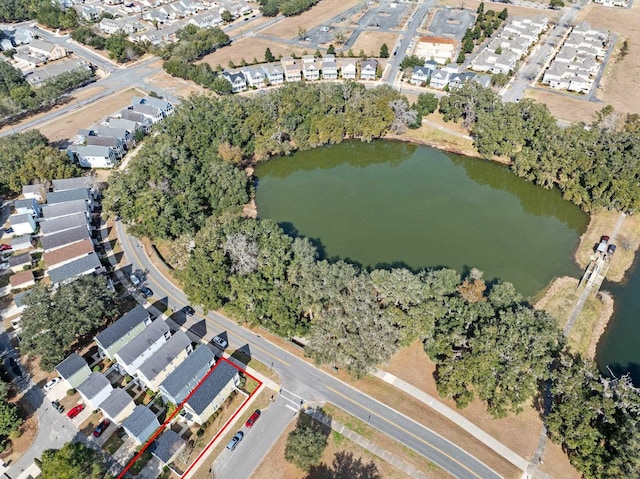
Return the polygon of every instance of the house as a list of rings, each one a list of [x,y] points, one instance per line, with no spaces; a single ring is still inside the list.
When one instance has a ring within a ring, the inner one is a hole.
[[[418,85],[426,84],[429,79],[432,71],[425,67],[415,66],[412,71],[412,75],[410,81],[411,84]]]
[[[178,433],[168,428],[160,434],[149,448],[152,454],[158,458],[163,464],[167,465],[171,463],[179,452],[185,447],[186,443]]]
[[[471,78],[471,81],[473,81],[479,84],[483,87],[488,89],[491,85],[491,77],[487,75],[482,75],[478,74]]]
[[[103,137],[91,135],[86,137],[86,146],[99,146],[103,147],[108,148],[114,153],[116,159],[120,159],[126,154],[126,150],[125,146],[123,142],[120,138],[110,137]]]
[[[498,73],[508,73],[515,68],[518,57],[516,54],[510,51],[507,51],[497,56],[493,66],[491,72],[495,74]]]
[[[92,409],[97,409],[103,402],[107,400],[113,390],[113,388],[109,380],[100,372],[92,372],[87,379],[86,379],[76,388],[81,396]]]
[[[338,77],[338,67],[335,58],[335,56],[331,54],[328,54],[323,57],[321,64],[322,74],[322,78],[326,80],[336,80]]]
[[[22,199],[14,201],[14,207],[16,214],[29,214],[32,216],[37,217],[41,216],[41,207],[39,203],[33,198],[27,199]]]
[[[112,168],[117,161],[118,157],[113,149],[107,146],[89,145],[70,145],[67,149],[67,154],[72,161],[77,161],[81,167],[90,168]]]
[[[60,45],[51,43],[47,41],[39,39],[33,39],[28,45],[29,50],[31,51],[34,56],[40,57],[50,61],[56,60],[67,56],[67,51]]]
[[[161,24],[165,23],[168,19],[168,15],[164,12],[159,9],[153,9],[155,10],[150,10],[144,14],[142,18],[152,23],[156,23]]]
[[[266,78],[267,78],[270,85],[280,85],[284,83],[284,74],[283,69],[276,65],[263,65],[262,69]]]
[[[198,388],[185,403],[185,418],[201,425],[205,423],[211,416],[223,403],[228,398],[231,393],[239,384],[239,369],[224,359],[218,362],[210,374],[202,382]]]
[[[305,60],[303,58],[302,72],[305,79],[309,81],[318,80],[320,77],[320,72],[318,66],[317,66],[313,56],[308,55],[304,57],[311,57],[310,62],[309,59]]]
[[[361,80],[375,80],[376,78],[377,61],[374,59],[370,59],[361,61],[361,65],[360,76]]]
[[[16,252],[25,249],[29,249],[33,247],[32,239],[31,235],[23,235],[21,236],[15,237],[10,240],[10,244],[14,252]]]
[[[140,445],[146,442],[155,432],[160,426],[160,424],[156,416],[148,407],[141,405],[136,405],[130,416],[126,418],[122,425],[123,428],[126,432],[136,443]]]
[[[265,79],[266,81],[266,76],[263,70],[259,67],[246,67],[241,70],[241,72],[244,76],[249,86],[255,88],[262,88],[266,86]]]
[[[55,268],[71,262],[77,259],[90,254],[94,252],[94,247],[93,242],[89,239],[85,239],[79,242],[62,247],[55,250],[43,253],[42,258],[49,269]]]
[[[71,282],[79,277],[99,272],[103,268],[101,263],[96,254],[92,252],[91,254],[86,255],[67,263],[65,263],[47,271],[53,285],[55,286],[67,284]]]
[[[102,33],[113,34],[122,31],[129,35],[136,32],[144,27],[140,24],[134,21],[127,21],[127,19],[120,18],[112,19],[104,18],[99,22],[98,27]]]
[[[192,24],[200,28],[206,28],[213,27],[221,25],[223,21],[220,14],[215,14],[207,12],[202,14],[191,17],[187,23]]]
[[[14,32],[13,37],[14,42],[18,45],[24,45],[30,43],[33,39],[33,35],[32,31],[26,28],[22,27],[17,27]]]
[[[464,83],[473,79],[477,75],[472,72],[464,72],[462,73],[456,73],[451,75],[448,85],[450,89],[454,89],[462,87]]]
[[[38,87],[42,85],[45,82],[64,74],[82,70],[89,72],[91,71],[91,65],[87,62],[83,60],[72,58],[68,58],[66,59],[60,60],[47,64],[25,74],[25,79],[31,86]]]
[[[136,97],[134,96],[132,100],[132,106],[139,105],[145,105],[153,107],[159,109],[165,117],[173,113],[174,109],[172,104],[169,102],[160,98],[148,97]]]
[[[45,63],[46,59],[44,57],[32,55],[30,51],[27,47],[18,47],[17,52],[13,55],[13,59],[18,63],[17,67],[24,70],[26,67],[30,68],[34,68]]]
[[[32,270],[28,270],[24,271],[21,271],[9,277],[10,289],[12,292],[19,289],[24,289],[35,285],[35,279]]]
[[[91,210],[94,206],[93,202],[94,198],[91,192],[88,188],[77,188],[77,189],[58,191],[51,192],[47,194],[47,204],[52,204],[82,200],[86,201]]]
[[[64,179],[56,179],[52,180],[52,188],[54,192],[72,190],[83,188],[93,190],[93,178],[90,176],[83,176],[79,177],[76,177]]]
[[[99,125],[97,128],[97,135],[104,137],[115,137],[121,139],[127,148],[133,143],[134,139],[134,133],[124,128],[117,128],[109,126]]]
[[[289,64],[283,65],[284,71],[284,75],[287,82],[296,82],[302,80],[302,76],[301,71],[299,66],[295,64]]]
[[[246,80],[244,76],[241,72],[228,72],[226,71],[221,75],[231,84],[233,93],[238,93],[247,89],[247,84]]]
[[[119,117],[125,120],[134,121],[137,125],[137,129],[147,132],[149,131],[152,125],[150,120],[140,113],[136,112],[131,109],[127,108],[120,111]]]
[[[132,340],[121,348],[115,355],[120,370],[125,372],[134,377],[138,368],[167,342],[171,335],[169,328],[163,319],[159,319],[154,321]]]
[[[55,368],[59,375],[66,384],[67,389],[75,389],[87,379],[92,374],[86,361],[78,353],[72,353],[60,363]]]
[[[101,354],[115,361],[115,355],[122,347],[128,343],[144,330],[151,322],[151,318],[149,313],[142,305],[137,305],[134,309],[128,312],[107,328],[100,333],[95,337],[97,345]]]
[[[15,305],[17,314],[21,314],[24,310],[26,306],[25,301],[25,300],[30,293],[32,291],[28,290],[14,295],[13,298]]]
[[[67,202],[50,204],[43,205],[42,210],[42,216],[45,220],[49,220],[74,214],[79,212],[83,212],[89,220],[90,216],[90,213],[87,202],[83,200],[76,200]]]
[[[439,64],[447,64],[452,60],[457,47],[457,41],[450,38],[431,36],[422,36],[419,40],[416,46],[415,55],[429,60],[431,59],[435,61]]]
[[[190,339],[182,330],[178,330],[155,353],[140,365],[136,373],[137,378],[150,390],[157,391],[160,385],[193,350]]]
[[[101,403],[99,407],[103,414],[115,424],[120,425],[134,412],[135,404],[133,400],[125,390],[120,388],[114,388],[109,395],[106,400]]]
[[[340,65],[341,75],[343,79],[356,79],[357,69],[356,62],[351,59],[341,60]]]
[[[451,72],[445,69],[439,69],[432,73],[430,83],[431,88],[443,89],[447,85],[450,78]]]
[[[45,236],[51,234],[56,233],[74,228],[78,226],[85,226],[89,232],[90,230],[85,212],[79,212],[40,222],[41,233]]]
[[[164,116],[161,110],[152,106],[144,104],[137,104],[132,107],[133,111],[138,113],[142,115],[154,124],[164,119]],[[130,126],[129,131],[135,132],[139,129],[139,125],[136,123]],[[115,123],[113,124],[109,120],[109,126],[116,127]],[[119,119],[123,121],[129,122],[129,120],[125,120]]]
[[[30,253],[22,253],[24,254],[14,255],[10,256],[8,262],[10,269],[15,273],[17,273],[25,270],[26,265],[27,266],[31,267],[32,263],[32,258]]]
[[[45,192],[45,188],[43,184],[35,184],[31,185],[26,185],[22,187],[22,196],[26,199],[34,198],[37,202],[42,202],[46,196]]]
[[[44,252],[54,251],[59,248],[79,242],[85,239],[91,240],[87,226],[78,226],[73,228],[48,235],[40,238]]]
[[[208,347],[202,345],[194,350],[160,385],[159,390],[165,399],[179,405],[200,382],[208,372],[215,361],[214,355]]]
[[[34,217],[30,214],[13,214],[15,215],[10,215],[8,220],[10,224],[13,229],[13,235],[19,235],[30,234],[35,232],[37,227]]]

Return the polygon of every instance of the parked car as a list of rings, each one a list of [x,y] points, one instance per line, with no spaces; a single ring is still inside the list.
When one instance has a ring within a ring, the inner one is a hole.
[[[51,402],[52,407],[60,413],[63,413],[64,411],[64,406],[61,405],[58,400],[55,400]]]
[[[225,349],[227,348],[228,344],[228,343],[225,339],[218,336],[216,336],[213,338],[213,342],[219,347],[224,350]]]
[[[5,270],[10,268],[9,263],[0,263],[0,270]]]
[[[12,246],[8,244],[0,244],[0,251],[7,251],[12,249]]]
[[[141,294],[147,298],[148,298],[152,297],[154,293],[153,292],[150,288],[146,287],[141,287],[140,290]]]
[[[141,282],[137,275],[133,274],[131,274],[130,277],[130,279],[134,286],[137,286],[141,284]]]
[[[77,416],[83,411],[85,407],[84,404],[78,404],[72,408],[68,411],[67,416],[71,419],[75,418]]]
[[[248,420],[247,420],[245,425],[247,428],[251,428],[260,417],[261,413],[261,411],[257,409],[252,414]]]
[[[188,305],[186,307],[185,305],[182,309],[185,314],[189,316],[193,316],[195,313],[195,309]]]
[[[56,377],[46,383],[43,387],[44,391],[47,392],[51,390],[54,386],[61,382],[61,378],[60,377]]]
[[[229,442],[226,447],[226,448],[230,450],[234,450],[238,443],[242,440],[244,435],[242,431],[238,431]]]
[[[11,227],[5,229],[5,233],[9,234],[14,233],[14,229]]]
[[[103,419],[98,425],[93,432],[93,436],[96,437],[100,437],[105,430],[107,429],[110,424],[110,420],[106,419]]]

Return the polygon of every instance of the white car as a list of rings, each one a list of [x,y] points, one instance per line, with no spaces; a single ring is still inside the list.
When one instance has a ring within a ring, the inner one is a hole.
[[[226,340],[225,339],[218,336],[216,336],[213,338],[213,342],[223,350],[227,348],[228,344]]]
[[[135,274],[131,274],[130,277],[130,279],[134,286],[136,286],[140,285],[141,282],[139,278]]]
[[[61,378],[59,377],[57,377],[49,381],[45,384],[43,388],[45,392],[47,392],[51,390],[54,386],[61,382]]]

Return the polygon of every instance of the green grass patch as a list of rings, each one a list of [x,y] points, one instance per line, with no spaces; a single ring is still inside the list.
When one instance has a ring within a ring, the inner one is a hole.
[[[332,431],[332,436],[333,442],[337,445],[335,446],[340,446],[344,441],[345,440],[344,436],[336,431]]]
[[[109,455],[113,455],[122,445],[124,441],[120,436],[121,429],[112,434],[102,446],[103,450],[107,452]]]

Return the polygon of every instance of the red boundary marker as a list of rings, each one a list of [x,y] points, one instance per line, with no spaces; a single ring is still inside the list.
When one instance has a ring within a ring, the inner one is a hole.
[[[228,425],[232,422],[246,404],[255,394],[263,383],[245,370],[223,357],[222,356],[197,385],[180,404],[176,409],[155,432],[147,441],[139,452],[131,459],[122,472],[118,475],[117,479],[122,479],[133,465],[159,435],[163,432],[165,428],[176,415],[183,409],[184,405],[199,388],[204,382],[223,361],[229,364],[245,375],[257,382],[258,386],[245,400],[232,416],[222,427],[215,436],[198,456],[181,477],[185,477],[198,463],[211,446],[226,429]]]

